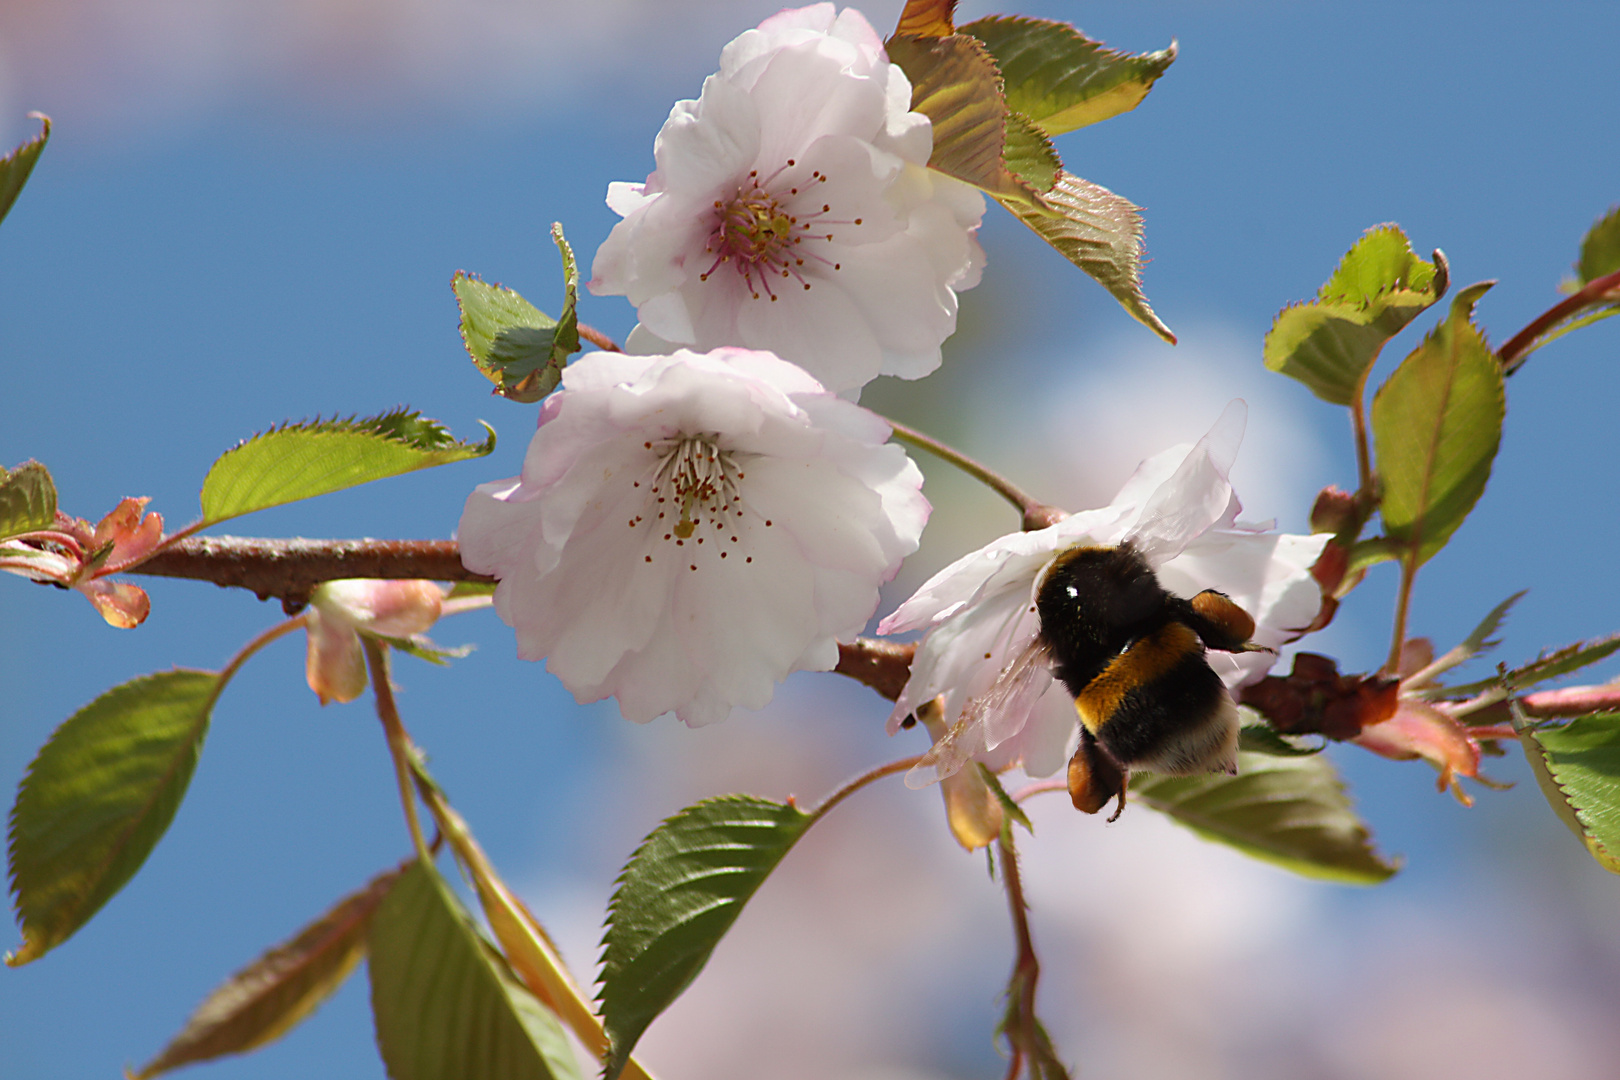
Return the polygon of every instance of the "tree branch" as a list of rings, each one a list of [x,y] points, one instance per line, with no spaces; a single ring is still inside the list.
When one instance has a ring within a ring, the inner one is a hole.
[[[245,588],[262,599],[279,598],[288,614],[294,614],[307,604],[311,592],[324,581],[348,578],[419,579],[492,583],[492,578],[470,572],[462,565],[456,541],[270,539],[222,536],[184,538],[142,563],[122,572],[210,581],[219,586]]]

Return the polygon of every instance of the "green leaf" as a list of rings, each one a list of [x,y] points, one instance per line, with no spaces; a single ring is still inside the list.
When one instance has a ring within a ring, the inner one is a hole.
[[[391,1080],[432,1080],[580,1078],[581,1074],[558,1020],[517,979],[501,956],[483,939],[434,867],[418,862],[401,874],[372,918],[367,937],[372,1004],[380,1050]]]
[[[1579,718],[1561,726],[1536,727],[1515,707],[1512,718],[1540,787],[1555,811],[1604,869],[1620,874],[1620,714],[1606,713]]]
[[[455,583],[446,597],[447,601],[465,597],[493,595],[497,586],[495,582],[461,581]]]
[[[14,966],[32,961],[71,936],[136,873],[171,822],[186,791],[208,727],[210,711],[223,684],[217,673],[178,669],[137,678],[105,692],[58,727],[30,765],[10,816],[9,871],[17,914],[22,925],[23,945],[5,961]]]
[[[514,291],[458,271],[451,282],[460,307],[460,328],[463,341],[478,370],[497,386],[495,392],[512,400],[527,403],[539,401],[557,387],[568,356],[580,350],[576,312],[578,273],[574,255],[559,224],[552,225],[552,236],[563,259],[565,297],[561,317],[554,321]]]
[[[278,427],[245,441],[217,459],[204,480],[201,498],[204,523],[211,525],[244,514],[439,465],[485,456],[495,448],[495,434],[486,424],[487,439],[477,444],[456,441],[442,425],[403,408],[372,417],[307,421]]]
[[[1620,270],[1620,204],[1617,204],[1595,223],[1584,237],[1579,258],[1574,267],[1576,277],[1569,289],[1573,292],[1597,279]]]
[[[1240,750],[1277,757],[1305,757],[1319,754],[1326,746],[1325,741],[1315,745],[1306,744],[1282,734],[1263,722],[1247,722],[1240,728],[1239,744]]]
[[[1359,571],[1380,563],[1399,559],[1402,548],[1394,542],[1384,537],[1374,537],[1358,541],[1352,546],[1347,562],[1346,577]]]
[[[57,494],[51,477],[45,466],[36,461],[30,460],[10,471],[0,466],[0,539],[51,527],[55,521],[57,510]]]
[[[1065,23],[1020,17],[992,16],[961,27],[959,32],[979,38],[993,56],[1003,77],[1008,108],[1027,116],[1051,136],[1090,125],[1135,108],[1176,58],[1176,44],[1156,52],[1135,56],[1112,51]]]
[[[466,658],[473,651],[474,645],[466,645],[454,647],[441,647],[424,635],[416,635],[412,637],[397,637],[377,634],[372,636],[403,653],[439,666],[448,666],[450,660]]]
[[[609,1042],[605,1080],[614,1080],[646,1027],[693,981],[751,896],[813,820],[795,807],[747,796],[728,796],[703,801],[666,820],[648,836],[626,865],[610,904],[603,949],[600,1000]]]
[[[954,32],[952,21],[957,0],[907,0],[899,19],[896,34],[908,34],[930,37],[948,36]]]
[[[899,33],[884,43],[890,60],[904,71],[913,87],[911,109],[929,116],[933,126],[933,147],[928,166],[1001,197],[1027,201],[1034,197],[1008,168],[1003,159],[1006,147],[1008,111],[1000,91],[1000,79],[994,61],[978,40],[962,33],[940,38]],[[1026,146],[1019,155],[1026,158],[1030,152]]]
[[[1013,112],[1007,118],[1004,162],[1009,170],[1036,192],[1047,192],[1053,187],[1061,170],[1061,161],[1049,139],[1030,119],[1019,113]]]
[[[0,160],[0,220],[4,219],[26,183],[49,137],[51,125],[49,118],[34,112],[31,116],[40,120],[42,124],[42,131],[38,136],[21,144]]]
[[[1032,835],[1034,831],[1032,823],[1020,806],[1008,795],[995,773],[981,763],[975,763],[975,767],[984,783],[997,800],[1007,820],[1016,822]]]
[[[1454,696],[1457,690],[1436,686],[1424,687],[1445,672],[1462,664],[1483,652],[1495,648],[1500,642],[1491,638],[1501,627],[1509,610],[1527,593],[1522,590],[1507,598],[1491,610],[1474,630],[1460,643],[1403,682],[1403,692],[1419,691],[1426,697]],[[1498,680],[1487,680],[1486,686],[1498,684]]]
[[[1143,254],[1142,225],[1139,208],[1103,187],[1061,171],[1052,189],[1039,196],[1038,205],[997,196],[1004,206],[1051,246],[1109,291],[1128,313],[1164,339],[1174,344],[1175,336],[1152,310],[1141,287],[1140,274]]]
[[[1237,776],[1214,773],[1178,778],[1138,772],[1131,776],[1131,798],[1155,808],[1200,835],[1305,876],[1351,884],[1376,884],[1393,875],[1398,867],[1379,856],[1371,845],[1370,832],[1354,811],[1335,770],[1325,756],[1280,757],[1240,752]]]
[[[1495,688],[1511,688],[1515,691],[1574,672],[1606,658],[1620,650],[1620,632],[1600,638],[1573,644],[1548,652],[1544,652],[1535,659],[1502,675],[1459,686],[1443,688],[1444,696],[1452,698],[1480,694]]]
[[[310,1015],[345,982],[364,954],[366,935],[372,917],[404,867],[377,876],[364,888],[348,896],[288,940],[272,948],[214,990],[192,1014],[182,1031],[150,1062],[134,1075],[133,1080],[144,1080],[184,1065],[250,1051],[278,1039]]]
[[[1379,473],[1383,485],[1380,509],[1386,537],[1400,544],[1420,565],[1440,550],[1466,517],[1484,491],[1499,446],[1505,410],[1503,373],[1492,351],[1470,320],[1473,304],[1492,284],[1480,283],[1459,292],[1448,316],[1400,366],[1375,395],[1370,412]]]
[[[1265,339],[1263,357],[1267,367],[1301,381],[1321,399],[1347,407],[1360,399],[1366,377],[1384,345],[1443,295],[1447,284],[1443,257],[1437,251],[1435,264],[1416,257],[1400,227],[1388,223],[1369,229],[1344,257],[1315,300],[1282,309]]]

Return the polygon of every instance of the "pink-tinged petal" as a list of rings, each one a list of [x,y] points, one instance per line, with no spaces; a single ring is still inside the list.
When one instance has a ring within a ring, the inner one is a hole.
[[[48,582],[67,586],[72,584],[80,569],[77,561],[57,552],[43,550],[14,539],[0,542],[0,569],[37,582]]]
[[[323,706],[333,701],[345,703],[355,700],[363,694],[368,684],[367,673],[362,644],[358,632],[345,619],[333,617],[312,606],[306,610],[304,617],[306,629],[306,680],[311,690],[316,693]]]
[[[341,621],[359,630],[391,637],[408,637],[427,632],[440,617],[444,594],[438,583],[417,579],[349,579],[324,582],[311,596],[311,605],[319,609],[326,618]]]
[[[733,706],[760,708],[789,671],[834,666],[838,637],[857,635],[877,604],[879,586],[917,546],[927,505],[920,494],[921,474],[899,448],[885,445],[889,426],[855,406],[835,399],[805,372],[768,354],[722,348],[706,354],[680,350],[669,356],[586,355],[571,365],[530,445],[522,477],[474,491],[458,528],[464,563],[499,578],[494,607],[517,632],[520,657],[543,660],[581,702],[615,696],[625,717],[642,722],[671,711],[690,725],[722,719]]]
[[[78,584],[75,588],[86,596],[109,625],[122,629],[131,629],[142,623],[148,616],[150,609],[150,599],[142,589],[132,584],[107,578],[101,578]]]
[[[1149,496],[1131,530],[1132,540],[1155,568],[1181,553],[1188,545],[1230,513],[1233,494],[1228,476],[1246,425],[1247,405],[1239,398],[1227,405],[1214,427],[1193,448],[1170,477]]]
[[[163,535],[163,522],[160,514],[153,513],[142,516],[142,510],[150,500],[145,497],[125,497],[95,528],[91,545],[96,549],[110,542],[115,546],[103,565],[107,572],[113,572],[142,558],[160,543]]]
[[[910,109],[910,87],[903,73],[888,62],[876,33],[858,12],[822,5],[779,14],[725,47],[719,73],[705,81],[700,98],[676,104],[654,144],[657,168],[644,184],[610,188],[609,205],[624,217],[598,251],[589,288],[600,295],[625,295],[636,307],[643,333],[700,350],[729,346],[771,350],[811,372],[828,390],[852,396],[880,372],[916,379],[939,365],[941,342],[955,329],[956,293],[977,283],[984,253],[974,237],[985,206],[973,188],[924,169],[932,147],[931,123]],[[652,351],[645,341],[636,341],[632,351]]]
[[[1480,747],[1469,730],[1455,719],[1433,705],[1416,699],[1402,698],[1395,714],[1387,720],[1366,726],[1353,741],[1382,756],[1397,760],[1408,760],[1421,757],[1439,769],[1438,789],[1443,792],[1449,788],[1463,805],[1472,805],[1471,799],[1461,786],[1459,777],[1478,779]]]

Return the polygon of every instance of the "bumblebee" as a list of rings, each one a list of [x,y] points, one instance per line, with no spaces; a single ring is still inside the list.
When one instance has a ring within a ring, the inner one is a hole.
[[[1075,807],[1094,814],[1116,797],[1120,801],[1111,821],[1123,810],[1128,774],[1133,768],[1175,775],[1222,771],[1235,774],[1239,724],[1238,709],[1204,656],[1207,648],[1231,653],[1260,650],[1252,641],[1254,618],[1222,593],[1209,589],[1187,600],[1166,591],[1139,548],[1128,542],[1109,547],[1077,546],[1060,553],[1037,585],[1035,597],[1040,624],[1038,645],[1052,671],[1072,695],[1081,723],[1080,744],[1069,765],[1068,786]]]

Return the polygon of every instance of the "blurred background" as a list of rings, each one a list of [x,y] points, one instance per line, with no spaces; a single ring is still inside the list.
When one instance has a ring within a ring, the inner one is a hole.
[[[503,437],[495,455],[232,522],[246,535],[446,537],[473,485],[517,472],[535,410],[492,397],[460,347],[451,273],[475,271],[556,312],[561,288],[547,227],[560,219],[586,264],[615,219],[601,202],[608,182],[647,175],[654,136],[674,99],[694,96],[726,40],[778,8],[771,0],[670,4],[638,0],[0,0],[0,145],[33,135],[32,109],[54,117],[53,140],[0,234],[0,462],[45,461],[70,512],[96,520],[124,495],[146,495],[175,528],[191,518],[206,467],[236,441],[284,419],[415,406],[471,438],[485,418]],[[1498,343],[1553,302],[1586,227],[1620,197],[1620,142],[1608,45],[1620,35],[1620,7],[1605,3],[1027,2],[1017,12],[1064,19],[1134,53],[1180,42],[1180,58],[1138,111],[1058,140],[1069,168],[1146,206],[1149,298],[1182,340],[1173,350],[1128,319],[1105,293],[996,209],[981,232],[991,262],[939,373],[919,384],[874,384],[864,402],[951,440],[1052,501],[1078,507],[1105,502],[1142,457],[1202,433],[1234,395],[1250,402],[1250,430],[1234,476],[1250,517],[1300,532],[1316,489],[1355,479],[1345,417],[1260,365],[1261,338],[1281,305],[1310,296],[1365,227],[1396,220],[1421,252],[1444,248],[1457,284],[1500,278],[1478,315]],[[1023,844],[1046,1023],[1066,1056],[1091,1077],[1261,1080],[1608,1076],[1620,1046],[1620,890],[1551,815],[1518,756],[1486,764],[1512,791],[1479,790],[1471,811],[1435,791],[1432,769],[1333,750],[1381,847],[1406,867],[1375,890],[1310,883],[1201,841],[1141,807],[1110,827],[1049,795],[1031,805],[1038,835]],[[222,699],[186,804],[141,874],[78,935],[36,964],[0,973],[0,1071],[7,1079],[112,1076],[151,1057],[217,982],[410,850],[370,700],[321,709],[303,684],[301,638],[287,638],[246,668]],[[649,1030],[639,1055],[662,1078],[965,1080],[1005,1069],[990,1039],[1013,949],[1000,887],[948,837],[938,795],[894,780],[866,790],[809,834],[752,903],[695,986]],[[920,750],[920,735],[883,736],[886,702],[837,676],[794,676],[767,710],[699,731],[621,721],[611,703],[580,707],[537,665],[517,662],[510,631],[487,611],[440,624],[437,640],[480,647],[448,672],[400,659],[401,709],[453,801],[588,982],[613,875],[655,822],[702,796],[737,790],[814,801],[858,770]],[[1419,579],[1412,627],[1448,648],[1505,595],[1528,587],[1494,658],[1512,661],[1620,626],[1614,414],[1620,399],[1620,321],[1549,346],[1512,380],[1502,457],[1473,519]],[[9,795],[52,727],[112,684],[171,665],[217,668],[280,610],[208,584],[145,579],[154,613],[136,633],[109,629],[80,597],[0,580],[0,783]],[[281,1044],[201,1069],[222,1079],[380,1077],[362,975]],[[1017,525],[1008,508],[935,461],[922,459],[937,516],[879,613],[952,557]],[[1366,671],[1386,653],[1394,572],[1381,567],[1311,647]],[[582,297],[582,318],[621,338],[634,319],[623,300]],[[1379,379],[1434,321],[1430,315],[1389,348]],[[887,33],[901,3],[881,0],[864,10]],[[999,9],[967,1],[960,21]]]

